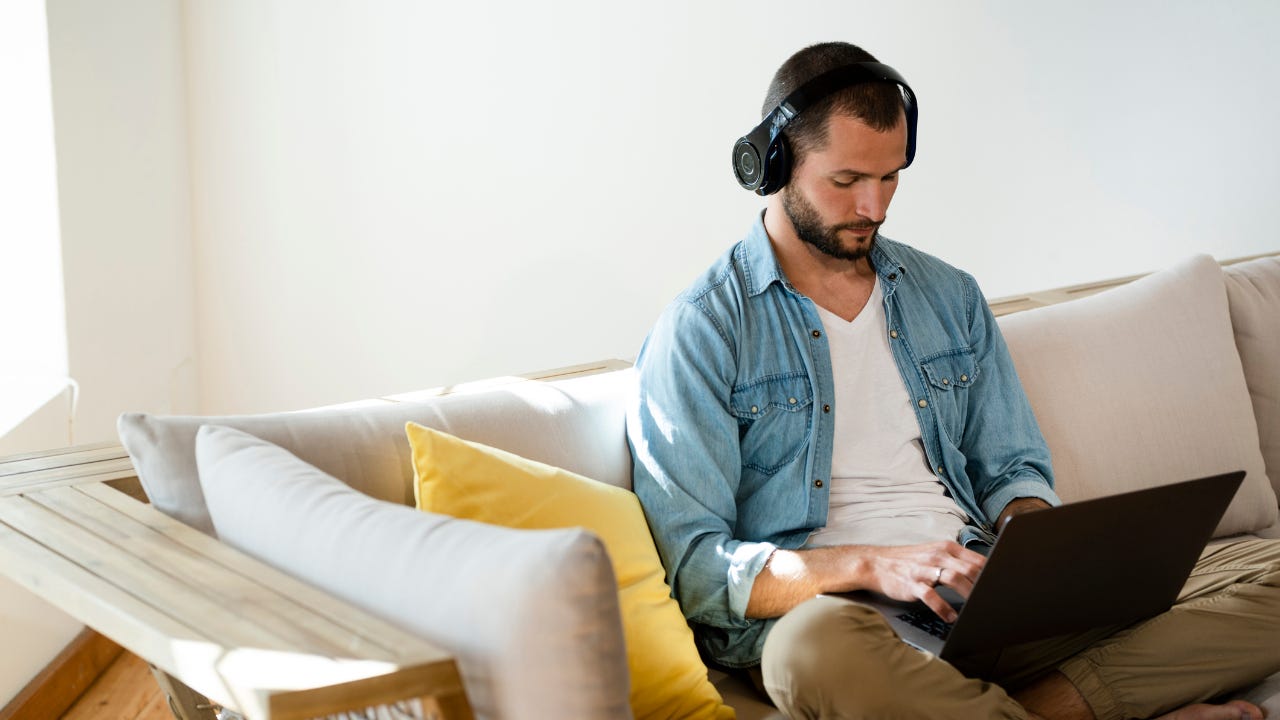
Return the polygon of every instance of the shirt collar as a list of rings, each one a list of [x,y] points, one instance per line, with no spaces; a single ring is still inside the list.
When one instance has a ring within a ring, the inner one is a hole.
[[[746,279],[748,296],[753,297],[763,292],[774,282],[779,283],[791,293],[797,292],[787,279],[780,266],[764,225],[763,209],[756,217],[742,245],[742,261]],[[885,294],[892,292],[905,269],[898,259],[892,242],[877,233],[877,240],[871,254],[872,262],[881,281]]]
[[[899,249],[897,245],[877,232],[876,241],[871,253],[871,260],[877,274],[881,281],[885,294],[890,295],[906,271],[905,266],[899,261],[896,250]]]
[[[765,291],[774,281],[793,291],[779,265],[770,240],[764,225],[764,210],[760,210],[742,244],[742,261],[746,282],[746,289],[749,297],[753,297]]]

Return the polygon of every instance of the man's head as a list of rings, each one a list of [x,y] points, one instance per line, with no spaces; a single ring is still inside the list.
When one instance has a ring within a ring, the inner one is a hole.
[[[782,209],[799,239],[823,254],[836,259],[856,261],[868,257],[897,185],[898,171],[906,164],[907,132],[903,99],[899,86],[891,82],[862,82],[837,91],[810,105],[790,121],[783,132],[791,150],[791,175],[771,207]],[[824,43],[801,50],[784,63],[772,80],[763,108],[766,115],[792,92],[811,79],[834,68],[858,62],[876,62],[874,56],[848,43]]]
[[[828,139],[827,120],[836,114],[859,119],[872,128],[883,132],[893,129],[905,114],[902,95],[897,85],[889,82],[865,82],[849,86],[819,99],[790,121],[783,132],[789,143],[793,167],[802,163],[808,151],[824,146]],[[856,45],[842,42],[830,42],[813,45],[798,51],[780,66],[771,81],[762,108],[762,117],[766,116],[785,99],[807,82],[830,70],[860,62],[878,62],[874,56]]]

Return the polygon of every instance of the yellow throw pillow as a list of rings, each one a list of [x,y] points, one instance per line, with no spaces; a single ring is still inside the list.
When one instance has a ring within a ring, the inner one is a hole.
[[[418,509],[514,528],[536,529],[583,527],[599,535],[612,561],[617,579],[631,682],[630,704],[636,720],[655,718],[735,718],[707,677],[707,670],[697,652],[691,632],[664,579],[664,572],[639,502],[633,493],[528,459],[409,422],[406,428],[415,468],[415,493]]]

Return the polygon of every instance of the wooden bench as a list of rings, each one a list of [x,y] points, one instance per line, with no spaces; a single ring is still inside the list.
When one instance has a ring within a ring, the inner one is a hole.
[[[137,493],[134,467],[120,446],[105,444],[0,459],[0,572],[160,669],[160,680],[175,679],[167,689],[180,717],[214,717],[197,693],[255,720],[316,718],[393,704],[397,711],[389,716],[467,720],[471,715],[456,664],[448,653],[366,612],[268,566],[161,513],[130,495]]]

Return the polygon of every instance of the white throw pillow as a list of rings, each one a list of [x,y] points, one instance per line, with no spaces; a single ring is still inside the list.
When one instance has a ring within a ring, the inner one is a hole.
[[[1241,359],[1259,430],[1261,449],[1272,486],[1280,495],[1280,257],[1267,257],[1226,267],[1225,271],[1230,311],[1236,343]]]
[[[538,720],[546,718],[630,718],[628,673],[614,573],[601,541],[585,530],[515,530],[437,515],[367,497],[266,441],[228,427],[204,426],[195,439],[199,477],[218,536],[226,543],[423,637],[456,655],[475,717]]]
[[[195,433],[205,423],[234,427],[286,449],[308,463],[374,498],[413,505],[413,470],[404,428],[408,420],[630,490],[631,460],[625,437],[625,396],[634,374],[628,369],[555,382],[525,381],[493,389],[437,397],[419,402],[402,402],[371,406],[324,408],[295,412],[220,417],[172,416],[123,413],[117,422],[120,439],[132,459],[149,499],[157,509],[205,532],[213,531],[198,479],[195,456]]]
[[[1069,502],[1235,470],[1247,471],[1244,483],[1215,532],[1215,537],[1254,531],[1273,525],[1277,518],[1277,496],[1266,478],[1252,406],[1232,333],[1223,274],[1218,264],[1209,256],[1197,256],[1179,265],[1097,295],[1002,317],[999,322],[1026,392],[1050,448],[1059,496]]]

